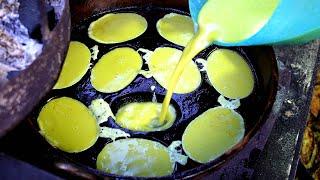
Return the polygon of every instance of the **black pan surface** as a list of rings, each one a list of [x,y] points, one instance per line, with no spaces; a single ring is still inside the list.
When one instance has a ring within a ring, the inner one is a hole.
[[[173,47],[183,50],[183,48],[171,43],[160,36],[156,30],[156,22],[166,14],[172,12],[189,15],[181,10],[148,6],[146,7],[134,7],[117,9],[110,11],[103,11],[89,18],[74,26],[71,35],[71,40],[79,41],[85,44],[90,48],[95,45],[99,45],[99,58],[111,50],[118,47],[130,47],[134,49],[143,48],[153,50],[158,47],[166,46]],[[245,121],[245,139],[231,151],[217,159],[207,164],[200,164],[189,159],[186,166],[177,165],[176,169],[172,177],[178,178],[193,175],[220,165],[226,160],[231,158],[237,154],[241,150],[256,131],[266,119],[275,98],[277,83],[277,69],[272,48],[268,47],[236,47],[228,49],[235,50],[245,58],[250,66],[255,77],[255,88],[251,95],[241,101],[241,106],[237,110],[243,117]],[[30,123],[35,131],[38,131],[36,119],[42,106],[51,98],[56,97],[67,96],[76,99],[89,106],[92,100],[102,98],[109,103],[114,113],[122,106],[130,102],[144,102],[152,100],[153,93],[150,88],[152,85],[156,85],[155,93],[158,101],[162,102],[166,91],[153,78],[147,79],[140,75],[127,87],[120,91],[108,94],[99,92],[94,89],[90,83],[90,69],[80,82],[71,87],[61,90],[53,90],[44,100],[39,106],[30,119]],[[204,72],[202,72],[202,85],[195,91],[188,94],[175,94],[171,101],[178,113],[177,119],[172,127],[165,131],[159,132],[139,132],[127,130],[120,127],[110,118],[103,126],[118,128],[127,132],[133,137],[137,137],[149,139],[160,142],[167,146],[173,141],[180,140],[186,127],[192,120],[205,111],[214,107],[219,106],[217,100],[220,94],[208,83]],[[133,12],[141,15],[146,18],[148,24],[148,28],[146,32],[138,38],[122,43],[114,45],[106,45],[98,43],[88,37],[87,30],[91,22],[109,12]],[[107,176],[118,177],[95,170],[96,157],[106,143],[111,141],[107,139],[99,138],[96,144],[89,149],[83,152],[75,154],[64,153],[46,144],[46,148],[52,153],[62,158],[83,168],[86,172],[100,176]],[[206,59],[212,51],[220,47],[212,45],[200,53],[197,57]],[[38,133],[39,141],[45,141]],[[142,69],[147,70],[147,66],[145,64]],[[92,61],[93,67],[96,62]]]

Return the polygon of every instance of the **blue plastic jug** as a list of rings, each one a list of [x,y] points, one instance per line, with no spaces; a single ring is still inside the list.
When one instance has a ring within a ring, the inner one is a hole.
[[[251,45],[276,44],[296,44],[303,43],[307,42],[311,40],[320,38],[320,0],[281,0],[277,7],[272,16],[263,28],[254,35],[247,39],[237,43],[225,43],[217,41],[212,43],[219,45],[228,46],[247,46]],[[203,6],[208,0],[189,0],[189,4],[190,12],[193,20],[197,25],[198,16],[200,11]]]

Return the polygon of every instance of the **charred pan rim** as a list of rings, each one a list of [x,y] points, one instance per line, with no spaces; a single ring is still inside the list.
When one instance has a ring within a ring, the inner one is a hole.
[[[9,131],[12,129],[29,114],[38,103],[53,87],[61,69],[67,50],[70,37],[70,28],[71,24],[70,20],[69,1],[65,0],[63,12],[61,18],[53,30],[50,32],[45,20],[40,24],[44,29],[43,34],[44,40],[44,46],[42,52],[38,57],[27,69],[23,71],[16,77],[10,80],[10,81],[0,88],[0,137],[4,136]]]

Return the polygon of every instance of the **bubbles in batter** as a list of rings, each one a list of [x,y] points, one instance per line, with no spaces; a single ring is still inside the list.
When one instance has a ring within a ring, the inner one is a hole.
[[[171,127],[174,122],[176,118],[176,111],[172,105],[169,106],[169,112],[167,113],[166,120],[164,124],[159,124],[158,118],[159,118],[160,113],[162,104],[161,103],[149,102],[135,102],[137,103],[132,103],[125,105],[119,109],[117,113],[116,114],[116,123],[120,125],[121,127],[135,131],[142,131],[146,132],[153,131],[160,131],[165,130]]]
[[[115,119],[115,117],[111,109],[109,104],[103,99],[96,99],[92,101],[89,107],[90,111],[93,113],[97,120],[99,124],[101,124],[108,121],[108,118],[111,117],[114,119]]]
[[[167,40],[173,43],[177,44],[181,46],[186,46],[189,41],[191,40],[195,33],[194,30],[194,25],[192,20],[191,17],[174,13],[171,13],[166,15],[157,22],[157,30],[160,35]]]
[[[253,90],[254,86],[254,77],[252,72],[249,66],[243,57],[236,52],[231,50],[225,49],[219,49],[212,52],[212,54],[208,57],[207,62],[207,66],[206,64],[208,78],[213,87],[221,94],[226,97],[232,99],[241,99],[246,97],[250,95]]]
[[[138,14],[132,13],[110,13],[103,16],[97,20],[91,23],[88,30],[88,34],[90,38],[100,43],[106,44],[110,44],[119,43],[131,40],[136,38],[142,34],[146,31],[148,25],[146,19]]]
[[[167,89],[169,85],[169,81],[175,69],[175,68],[179,61],[183,51],[174,48],[168,47],[159,47],[151,54],[150,58],[147,62],[150,71],[155,80],[163,87]],[[188,63],[179,79],[174,91],[175,93],[182,94],[189,93],[197,89],[200,85],[202,81],[200,72],[196,64],[192,61],[188,62]]]
[[[177,153],[174,151],[172,151],[168,148],[157,142],[145,139],[131,138],[133,139],[121,139],[111,143],[107,144],[99,154],[97,158],[96,164],[98,169],[105,172],[118,175],[130,176],[141,177],[157,177],[169,175],[173,173],[175,165],[175,157],[171,155]],[[186,163],[187,157],[181,157],[182,161]]]
[[[91,83],[93,87],[97,90],[101,92],[107,93],[111,93],[116,92],[124,88],[130,84],[135,78],[138,75],[143,63],[142,59],[139,54],[134,49],[127,47],[123,47],[121,48],[117,48],[107,53],[103,56],[101,58],[93,68],[91,72]]]
[[[103,123],[108,121],[109,117],[115,119],[115,117],[111,109],[109,104],[103,99],[96,99],[92,101],[89,107],[90,111],[94,114],[99,125]],[[108,138],[114,141],[115,139],[119,138],[123,138],[130,137],[130,134],[129,134],[125,132],[120,129],[118,129],[107,127],[100,127],[100,132],[99,136],[103,138]]]
[[[77,83],[85,74],[89,68],[90,64],[91,55],[90,51],[87,46],[80,42],[75,41],[71,41],[69,45],[69,47],[66,58],[61,71],[58,79],[54,87],[54,89],[61,89],[69,87]]]
[[[42,108],[37,120],[41,133],[51,145],[61,150],[66,152],[73,153],[80,152],[85,150],[92,146],[96,141],[99,135],[100,129],[95,118],[88,108],[80,102],[71,98],[65,97],[61,97],[50,101]]]
[[[244,136],[245,130],[243,118],[238,113],[233,110],[227,108],[221,107],[217,107],[208,110],[193,120],[187,127],[183,134],[182,138],[182,142],[183,148],[187,155],[192,159],[197,162],[202,163],[206,163],[211,161],[217,158],[222,155],[229,150],[234,146],[241,141]]]

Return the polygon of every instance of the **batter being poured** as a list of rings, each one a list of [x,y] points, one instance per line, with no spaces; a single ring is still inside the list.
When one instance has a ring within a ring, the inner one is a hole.
[[[244,0],[240,1],[228,0],[208,0],[201,10],[198,17],[198,23],[199,27],[197,33],[187,45],[184,50],[179,62],[170,80],[168,90],[163,103],[161,113],[159,119],[159,125],[165,124],[165,119],[168,109],[173,92],[181,74],[182,74],[185,67],[198,53],[216,41],[231,43],[235,43],[249,38],[255,34],[268,22],[276,8],[280,0],[271,0],[267,2],[263,0]],[[240,21],[242,25],[238,25]],[[229,7],[232,3],[232,8]]]
[[[167,129],[167,124],[171,124],[174,120],[170,119],[169,106],[172,95],[175,90],[181,76],[192,59],[200,52],[216,41],[228,43],[236,43],[247,39],[251,37],[261,30],[271,17],[279,2],[279,0],[269,0],[266,4],[266,0],[243,0],[239,1],[229,0],[208,0],[201,10],[198,16],[198,28],[196,33],[186,46],[170,78],[165,88],[167,89],[167,93],[161,107],[161,112],[158,111],[156,118],[150,109],[150,103],[139,104],[139,108],[133,108],[134,112],[128,113],[120,113],[122,119],[134,119],[131,114],[139,115],[138,111],[149,112],[143,114],[153,114],[152,120],[146,120],[143,122],[153,122],[148,125],[145,124],[144,127],[148,127],[148,131]],[[220,57],[227,59],[233,59],[227,51],[221,51]],[[222,77],[236,73],[232,73],[216,74],[214,75],[224,79],[234,79]],[[241,91],[241,87],[238,87],[230,90],[230,94],[235,94],[231,91]],[[247,73],[252,77],[248,78],[248,83],[253,82],[253,73]],[[126,128],[137,130],[142,130],[142,127],[138,127],[132,128],[128,127]],[[226,70],[233,69],[229,67],[222,67]],[[235,67],[236,70],[242,75],[240,70]],[[252,92],[247,92],[246,96],[251,93]],[[152,118],[148,116],[143,119]],[[252,91],[253,87],[248,89]],[[232,8],[229,7],[232,3]],[[139,125],[134,123],[134,126]],[[222,86],[224,88],[223,83]]]

